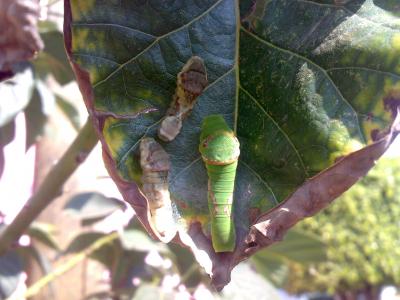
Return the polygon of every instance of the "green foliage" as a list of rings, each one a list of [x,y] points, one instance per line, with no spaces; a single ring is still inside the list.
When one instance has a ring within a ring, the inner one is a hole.
[[[22,284],[21,276],[26,268],[26,265],[29,260],[36,262],[44,275],[50,272],[50,263],[47,257],[42,254],[34,245],[25,246],[21,246],[17,244],[11,250],[4,255],[0,256],[0,299],[5,299],[10,296],[16,289],[19,284]],[[34,223],[27,231],[27,235],[32,239],[36,240],[57,251],[58,248],[53,237],[54,227],[48,224],[42,223]],[[4,225],[0,223],[0,233],[3,228],[4,230]]]
[[[167,2],[159,0],[148,6],[139,1],[120,1],[118,5],[111,1],[96,0],[88,2],[70,0],[71,38],[68,42],[74,63],[90,73],[90,83],[83,76],[80,81],[82,90],[94,90],[86,99],[98,125],[107,152],[114,162],[108,165],[121,179],[120,187],[126,186],[124,181],[137,182],[141,174],[138,151],[140,140],[146,136],[156,136],[158,126],[170,105],[176,86],[176,75],[193,55],[203,58],[210,83],[198,99],[192,113],[183,124],[183,129],[174,141],[163,145],[171,158],[169,189],[176,202],[178,224],[188,225],[194,219],[203,221],[204,228],[208,228],[207,189],[207,174],[197,149],[202,119],[211,114],[222,114],[240,140],[242,154],[239,160],[234,198],[237,204],[233,214],[237,232],[248,232],[251,208],[264,212],[279,204],[308,179],[330,166],[339,158],[361,148],[372,141],[376,133],[390,124],[393,118],[391,108],[384,103],[398,94],[399,74],[398,54],[400,31],[397,18],[371,1],[351,1],[344,5],[337,5],[336,1],[300,1],[284,0],[260,1],[246,0],[242,1],[220,0]]]
[[[292,269],[289,288],[294,291],[312,291],[317,290],[333,292],[361,289],[368,285],[380,287],[385,284],[400,284],[400,233],[399,229],[400,211],[400,161],[392,159],[384,159],[364,178],[356,185],[322,213],[302,222],[299,227],[312,232],[320,237],[327,245],[327,261],[314,263],[311,267],[303,268],[297,266]]]
[[[71,73],[71,68],[65,52],[63,40],[63,36],[62,32],[55,30],[53,31],[42,32],[41,36],[45,44],[45,48],[43,52],[40,52],[37,58],[34,62],[35,68],[37,74],[40,78],[45,79],[50,74],[55,77],[58,83],[62,85],[66,84],[74,80],[74,76],[72,72]]]
[[[50,224],[35,222],[28,228],[27,234],[32,238],[57,251],[59,250],[57,243],[53,235],[54,235],[55,231],[56,231],[56,227]]]
[[[63,112],[67,117],[76,131],[77,131],[81,128],[81,124],[79,116],[79,113],[77,109],[71,102],[66,99],[61,95],[57,95],[56,100],[56,102],[58,106]]]

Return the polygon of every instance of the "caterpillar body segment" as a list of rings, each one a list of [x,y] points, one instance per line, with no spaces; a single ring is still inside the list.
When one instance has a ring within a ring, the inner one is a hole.
[[[234,186],[238,161],[240,150],[239,142],[232,131],[220,115],[212,115],[205,118],[203,122],[199,148],[202,158],[205,163],[208,175],[208,205],[211,216],[211,234],[213,247],[216,252],[229,252],[234,251],[236,237],[234,224],[232,215]]]

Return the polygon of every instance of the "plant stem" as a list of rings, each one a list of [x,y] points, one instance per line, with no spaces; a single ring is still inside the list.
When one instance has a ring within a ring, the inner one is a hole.
[[[26,299],[35,295],[40,292],[41,289],[54,280],[71,269],[83,260],[85,259],[97,250],[109,243],[113,242],[119,236],[117,232],[115,232],[98,239],[89,246],[89,247],[82,251],[76,254],[67,261],[56,268],[56,269],[40,279],[28,288],[26,292],[19,298],[10,298],[7,300],[19,300]]]
[[[34,195],[29,199],[24,207],[18,214],[11,224],[6,227],[0,234],[0,256],[9,250],[37,217],[56,197],[60,195],[63,185],[84,160],[94,147],[98,140],[89,118],[73,142],[55,166],[51,169]]]

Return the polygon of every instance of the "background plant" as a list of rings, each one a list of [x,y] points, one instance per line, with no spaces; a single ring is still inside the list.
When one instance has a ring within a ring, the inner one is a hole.
[[[400,281],[400,234],[398,229],[400,212],[400,165],[398,159],[386,159],[379,162],[369,175],[338,199],[335,203],[323,212],[301,223],[299,228],[318,235],[327,244],[327,260],[319,263],[313,263],[306,267],[292,266],[288,287],[292,291],[296,292],[313,291],[321,291],[339,295],[337,299],[357,299],[357,295],[363,295],[369,299],[375,299],[381,287],[387,285],[399,285]]]

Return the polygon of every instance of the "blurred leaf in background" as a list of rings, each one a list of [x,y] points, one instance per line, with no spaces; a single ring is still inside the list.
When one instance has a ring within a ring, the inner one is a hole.
[[[16,251],[11,251],[6,254],[0,257],[0,299],[4,299],[8,297],[15,291],[17,287],[20,282],[20,278],[23,272],[23,265],[20,257]]]
[[[117,295],[123,299],[161,299],[174,299],[183,295],[194,295],[199,289],[207,292],[211,299],[254,299],[255,295],[261,299],[279,299],[276,288],[272,286],[270,282],[281,288],[287,283],[289,267],[293,264],[307,266],[312,263],[324,261],[326,257],[326,247],[319,237],[296,228],[289,232],[283,242],[258,253],[247,263],[242,264],[233,272],[232,281],[224,290],[222,294],[216,293],[210,285],[210,278],[198,264],[189,250],[173,243],[167,245],[155,241],[146,234],[139,223],[137,217],[133,217],[128,225],[118,235],[114,233],[108,234],[114,236],[113,241],[92,253],[89,257],[102,263],[110,273],[110,290],[106,293],[92,295],[86,299],[106,299],[112,295]],[[98,221],[115,211],[122,208],[115,204],[115,200],[96,193],[86,193],[73,196],[64,209],[82,220],[92,217]],[[92,230],[88,232],[78,234],[63,253],[69,255],[88,249],[94,243],[108,235]]]
[[[48,31],[41,34],[45,46],[44,50],[40,53],[34,63],[37,74],[44,81],[49,74],[49,72],[53,76],[60,85],[64,85],[74,80],[75,78],[71,70],[71,68],[65,52],[63,36],[62,32],[55,30],[53,31]]]
[[[8,144],[14,139],[15,131],[15,126],[14,122],[11,122],[6,125],[2,127],[0,127],[0,181],[3,173],[5,164],[4,147]]]
[[[280,298],[275,287],[273,286],[260,275],[248,264],[242,263],[235,268],[232,273],[232,277],[231,281],[224,289],[222,293],[222,299],[230,300],[234,300],[273,299],[278,299]]]
[[[295,227],[289,231],[282,242],[271,246],[257,253],[250,259],[251,263],[257,271],[276,286],[281,288],[285,286],[289,277],[290,265],[298,265],[307,266],[313,263],[325,262],[326,258],[326,244],[317,236]]]
[[[16,75],[10,79],[0,82],[0,94],[2,98],[2,101],[0,101],[0,127],[1,127],[12,121],[15,116],[27,106],[31,97],[34,84],[34,77],[32,69],[28,63],[24,63],[15,66]]]
[[[74,196],[70,199],[64,207],[64,211],[79,218],[83,225],[88,225],[95,222],[99,221],[103,219],[115,211],[119,209],[125,210],[126,206],[125,203],[121,201],[114,198],[109,198],[99,193],[95,192],[89,192],[85,193],[81,193]]]
[[[317,235],[327,244],[327,260],[316,262],[306,267],[297,265],[291,267],[288,289],[294,292],[319,291],[335,294],[339,300],[345,294],[368,296],[372,295],[370,299],[377,299],[377,294],[382,286],[390,284],[400,285],[400,233],[399,229],[400,211],[400,162],[396,159],[382,159],[372,171],[355,186],[347,192],[336,202],[322,213],[302,222],[299,227]]]
[[[17,287],[23,285],[23,275],[31,259],[36,262],[40,268],[43,276],[51,271],[50,260],[40,252],[31,242],[31,240],[36,240],[53,249],[58,250],[53,234],[55,229],[53,225],[41,223],[34,223],[28,230],[26,235],[20,238],[28,242],[26,245],[22,245],[21,240],[15,244],[13,250],[0,257],[0,299],[5,299],[11,296],[16,291]],[[0,230],[5,226],[0,224]]]

